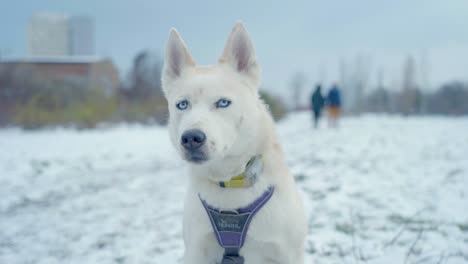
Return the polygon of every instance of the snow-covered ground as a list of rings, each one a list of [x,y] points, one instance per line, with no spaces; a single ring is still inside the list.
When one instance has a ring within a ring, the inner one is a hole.
[[[277,126],[288,161],[306,200],[310,219],[306,263],[468,263],[468,119],[432,117],[424,118],[411,118],[372,116],[344,119],[339,130],[323,129],[312,130],[309,115],[304,113],[292,116]],[[88,131],[78,131],[62,129],[26,132],[15,129],[0,130],[0,264],[57,263],[180,263],[183,250],[181,218],[186,178],[186,169],[170,145],[166,129],[159,127],[119,126],[114,128]]]

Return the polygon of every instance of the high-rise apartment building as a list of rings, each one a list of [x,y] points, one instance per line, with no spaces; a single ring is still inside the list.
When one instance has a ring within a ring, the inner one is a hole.
[[[41,13],[32,16],[28,28],[28,54],[32,56],[87,56],[94,55],[94,25],[93,20],[89,17],[85,16],[69,17],[64,15]]]

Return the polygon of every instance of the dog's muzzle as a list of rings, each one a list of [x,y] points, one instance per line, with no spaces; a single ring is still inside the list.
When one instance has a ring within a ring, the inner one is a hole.
[[[202,148],[205,144],[206,140],[206,136],[204,132],[198,129],[192,129],[184,132],[181,137],[181,144],[185,151],[185,156],[187,160],[191,162],[200,163],[206,161],[208,158]]]

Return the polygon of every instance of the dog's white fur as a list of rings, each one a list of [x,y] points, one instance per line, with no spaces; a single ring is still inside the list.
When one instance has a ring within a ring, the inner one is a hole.
[[[169,129],[172,142],[182,157],[190,161],[189,157],[180,143],[181,134],[190,129],[199,129],[206,134],[206,142],[202,148],[207,160],[203,162],[189,162],[191,174],[184,210],[184,231],[185,253],[184,259],[186,264],[211,264],[220,263],[224,251],[218,244],[207,214],[198,198],[198,193],[213,207],[233,209],[246,206],[254,201],[271,185],[275,185],[275,192],[269,201],[252,220],[245,243],[240,253],[245,259],[246,264],[272,263],[291,264],[303,263],[304,251],[304,242],[307,230],[307,223],[302,202],[293,179],[288,170],[276,136],[272,117],[258,95],[259,79],[259,67],[256,60],[253,46],[248,33],[240,21],[233,29],[218,64],[209,66],[197,66],[183,41],[175,29],[171,30],[166,52],[162,81],[170,112]],[[253,156],[259,154],[263,156],[264,170],[254,185],[248,188],[221,188],[210,181],[225,181],[243,172],[246,164]],[[215,103],[221,98],[232,100],[232,104],[226,108],[216,108]],[[189,100],[189,107],[185,110],[176,109],[176,104],[181,100]]]

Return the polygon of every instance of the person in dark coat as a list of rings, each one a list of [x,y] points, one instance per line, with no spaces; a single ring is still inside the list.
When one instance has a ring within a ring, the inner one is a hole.
[[[337,127],[338,125],[338,120],[340,115],[341,103],[341,94],[337,84],[335,83],[334,83],[328,94],[326,101],[328,109],[329,115],[329,126],[332,127]]]
[[[322,85],[318,84],[315,90],[312,94],[311,99],[311,107],[313,112],[314,120],[314,127],[317,128],[321,113],[325,100],[322,94],[321,90],[321,86]]]

